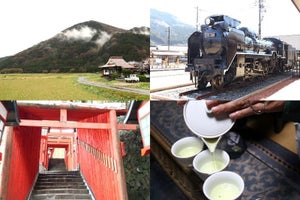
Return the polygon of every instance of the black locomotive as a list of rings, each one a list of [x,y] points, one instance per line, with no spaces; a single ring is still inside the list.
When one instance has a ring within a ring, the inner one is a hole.
[[[264,76],[271,73],[282,72],[291,69],[296,62],[296,50],[290,45],[276,38],[269,38],[259,39],[255,33],[246,28],[237,28],[241,22],[225,15],[213,15],[205,19],[205,24],[201,26],[201,32],[199,31],[194,32],[188,39],[188,63],[186,69],[191,75],[191,79],[195,82],[195,86],[201,89],[205,88],[209,82],[213,88],[217,89],[222,87],[236,78],[242,78],[244,79],[255,76]]]

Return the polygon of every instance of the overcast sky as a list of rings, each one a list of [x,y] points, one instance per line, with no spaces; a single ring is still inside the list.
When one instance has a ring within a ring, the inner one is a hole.
[[[50,38],[54,36],[61,31],[78,23],[90,20],[93,20],[111,25],[119,28],[128,29],[135,27],[145,26],[150,27],[149,16],[149,0],[83,0],[1,0],[0,5],[1,10],[0,15],[0,23],[1,27],[0,36],[0,57],[12,55]]]
[[[158,10],[167,12],[172,14],[182,21],[189,24],[194,25],[196,24],[196,8],[198,5],[199,11],[199,20],[200,24],[203,24],[206,17],[213,14],[224,14],[239,20],[241,23],[240,27],[247,27],[258,33],[258,0],[150,0],[150,7]],[[300,14],[294,5],[291,0],[265,0],[265,11],[262,23],[262,36],[271,36],[293,34],[300,34]]]

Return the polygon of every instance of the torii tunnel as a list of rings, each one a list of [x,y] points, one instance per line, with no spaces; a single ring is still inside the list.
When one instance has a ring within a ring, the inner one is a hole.
[[[67,170],[72,171],[79,171],[86,181],[95,198],[103,200],[107,199],[111,200],[124,199],[128,199],[122,156],[122,147],[119,136],[119,130],[135,130],[138,128],[137,124],[128,124],[118,123],[118,116],[127,114],[128,107],[116,108],[105,106],[101,107],[97,106],[87,106],[83,104],[61,103],[40,104],[36,102],[18,101],[15,106],[18,113],[8,113],[8,115],[17,116],[18,120],[10,126],[6,126],[2,131],[2,139],[0,147],[1,154],[0,171],[1,179],[0,196],[4,199],[27,199],[34,186],[36,180],[41,169],[47,170],[52,151],[57,148],[64,149],[64,159]]]

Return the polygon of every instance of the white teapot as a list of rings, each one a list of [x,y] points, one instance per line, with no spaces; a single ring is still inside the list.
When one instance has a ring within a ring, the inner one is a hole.
[[[223,115],[217,116],[213,115],[207,107],[204,100],[189,100],[184,106],[183,112],[184,120],[188,128],[195,134],[201,138],[211,152],[214,152],[215,149],[222,136],[230,130],[234,124],[234,121],[230,119],[228,115]]]

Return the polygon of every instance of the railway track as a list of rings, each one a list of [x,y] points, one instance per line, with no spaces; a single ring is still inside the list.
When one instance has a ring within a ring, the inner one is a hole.
[[[231,100],[249,96],[252,98],[259,99],[265,98],[273,94],[282,88],[292,83],[292,82],[297,79],[293,78],[289,72],[283,74],[277,75],[269,76],[263,79],[259,78],[241,82],[240,81],[236,81],[228,85],[220,90],[212,90],[209,86],[204,90],[196,90],[194,86],[184,87],[180,87],[169,89],[162,91],[151,93],[150,95],[152,100],[178,100],[201,99]]]

